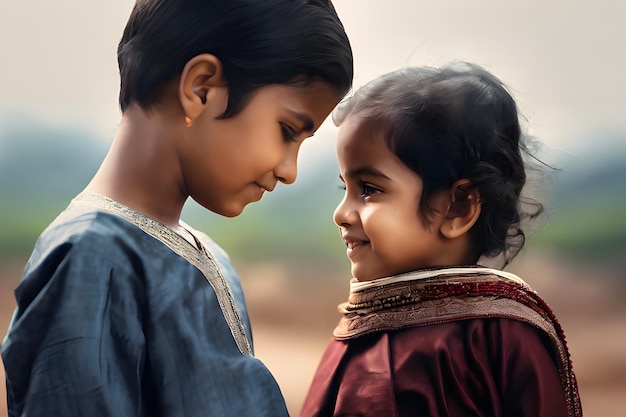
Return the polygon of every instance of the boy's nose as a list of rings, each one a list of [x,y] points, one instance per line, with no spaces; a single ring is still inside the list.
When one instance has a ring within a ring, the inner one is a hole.
[[[297,175],[297,157],[298,153],[297,152],[289,152],[286,156],[274,170],[274,174],[278,180],[282,183],[287,184],[291,184],[295,182]]]

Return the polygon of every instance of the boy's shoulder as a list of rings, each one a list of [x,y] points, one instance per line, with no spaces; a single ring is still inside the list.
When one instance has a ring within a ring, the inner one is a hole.
[[[145,233],[118,216],[86,206],[71,205],[58,215],[41,234],[36,242],[32,257],[46,257],[50,252],[59,251],[66,252],[70,250],[78,252],[92,253],[99,256],[106,256],[107,252],[125,251],[138,249],[137,241],[145,237]]]
[[[25,268],[24,278],[30,274],[39,275],[48,275],[64,265],[92,265],[91,269],[105,270],[112,268],[133,275],[138,275],[148,263],[150,259],[165,259],[173,253],[167,246],[120,216],[85,205],[72,204],[57,216],[39,236]]]

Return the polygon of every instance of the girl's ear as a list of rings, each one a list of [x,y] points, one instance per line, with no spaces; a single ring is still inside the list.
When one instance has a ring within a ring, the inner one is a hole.
[[[208,108],[212,109],[211,113],[216,117],[223,113],[226,108],[228,97],[227,83],[223,75],[223,69],[221,61],[216,56],[209,54],[200,54],[188,61],[183,70],[180,77],[178,95],[188,126],[189,126]]]
[[[450,189],[449,193],[450,202],[448,206],[446,214],[440,227],[440,232],[447,238],[452,239],[460,237],[467,233],[477,221],[481,212],[480,194],[476,188],[470,188],[470,181],[467,179],[462,179],[455,182]]]

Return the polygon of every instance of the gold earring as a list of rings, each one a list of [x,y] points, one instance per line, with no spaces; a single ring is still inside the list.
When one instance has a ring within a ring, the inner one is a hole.
[[[186,125],[188,128],[192,126],[193,122],[191,118],[189,116],[185,116],[185,121]]]

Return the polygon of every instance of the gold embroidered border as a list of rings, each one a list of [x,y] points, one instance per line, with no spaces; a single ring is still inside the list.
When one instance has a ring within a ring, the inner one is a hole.
[[[163,243],[178,255],[182,257],[201,271],[215,292],[220,308],[235,341],[241,353],[247,355],[252,355],[251,344],[246,334],[241,315],[225,278],[213,256],[203,244],[200,252],[181,236],[168,227],[159,222],[133,210],[126,206],[108,197],[99,194],[88,192],[83,192],[73,199],[72,203],[87,205],[122,217]]]

